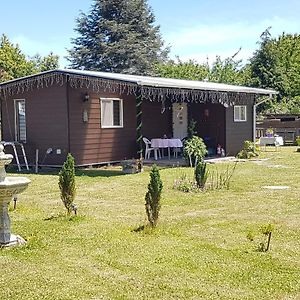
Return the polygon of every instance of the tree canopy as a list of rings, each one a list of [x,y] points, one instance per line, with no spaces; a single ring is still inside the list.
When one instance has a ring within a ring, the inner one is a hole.
[[[146,75],[154,75],[153,66],[158,63],[166,60],[169,50],[165,47],[159,31],[159,26],[155,25],[155,17],[146,0],[94,0],[89,14],[81,13],[77,20],[77,26],[74,30],[80,35],[72,41],[74,48],[69,50],[69,60],[72,68],[85,68],[91,70]]]
[[[265,108],[275,112],[279,112],[283,113],[299,111],[300,89],[300,34],[283,34],[276,38],[272,38],[268,27],[261,36],[258,49],[250,60],[250,68],[252,85],[265,88],[272,88],[278,91],[279,93],[278,97]]]
[[[208,62],[200,64],[193,60],[190,60],[186,62],[181,61],[179,57],[176,58],[176,61],[172,60],[168,61],[167,63],[163,63],[156,65],[156,72],[162,77],[163,77],[192,80],[204,80],[221,83],[235,84],[244,85],[249,82],[250,75],[248,66],[242,67],[241,65],[241,61],[235,59],[236,54],[223,60],[218,55],[214,61],[210,66]]]
[[[259,107],[262,110],[280,113],[300,113],[300,34],[282,34],[276,38],[272,38],[269,27],[262,34],[258,43],[259,47],[254,53],[247,64],[242,65],[240,60],[236,60],[236,54],[230,57],[223,59],[218,55],[212,64],[205,63],[200,64],[192,60],[183,63],[178,56],[176,61],[170,61],[156,65],[156,71],[160,76],[193,80],[206,80],[215,82],[275,89],[280,94],[274,99]]]
[[[7,36],[3,34],[0,39],[0,82],[1,82],[30,75],[40,72],[52,69],[58,68],[59,64],[58,62],[59,56],[55,55],[51,53],[47,56],[43,57],[38,54],[31,58],[27,58],[25,54],[20,49],[19,45],[15,45],[11,42],[9,40]]]
[[[26,76],[34,73],[34,64],[26,59],[26,56],[23,54],[18,45],[14,45],[11,43],[6,35],[2,35],[0,39],[0,81],[4,81],[9,80],[20,77]]]
[[[53,52],[50,52],[50,54],[46,56],[43,57],[39,54],[37,54],[33,57],[31,59],[34,64],[37,71],[38,72],[42,72],[59,68],[59,57],[58,55],[54,55]]]
[[[255,85],[262,87],[271,87],[280,92],[281,97],[293,97],[300,94],[300,35],[296,34],[286,34],[284,33],[277,38],[272,38],[268,30],[266,30],[261,36],[260,47],[254,54],[254,55],[250,61],[251,71],[251,76]]]
[[[208,77],[209,72],[209,68],[208,64],[200,64],[193,60],[190,60],[186,62],[181,60],[178,56],[175,61],[170,59],[168,62],[164,63],[157,64],[155,67],[155,71],[159,76],[169,78],[183,79],[192,80],[203,80]]]

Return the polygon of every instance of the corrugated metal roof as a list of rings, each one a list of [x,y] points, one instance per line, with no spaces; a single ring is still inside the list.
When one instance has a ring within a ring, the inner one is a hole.
[[[33,78],[47,74],[52,73],[58,73],[88,77],[99,78],[111,80],[116,80],[136,84],[140,86],[162,88],[188,89],[193,90],[228,92],[239,93],[270,95],[279,94],[275,90],[269,89],[254,88],[242,86],[202,81],[188,80],[177,79],[156,77],[133,75],[115,73],[92,71],[69,69],[57,69],[43,72],[29,76],[1,83],[0,86],[5,86],[12,83]]]
[[[67,69],[62,70],[57,70],[67,73],[78,75],[89,76],[124,81],[134,83],[141,86],[145,86],[167,88],[172,88],[202,90],[204,90],[230,92],[242,93],[261,94],[267,95],[272,94],[278,94],[275,90],[268,89],[254,88],[242,86],[217,83],[203,81],[187,80],[167,78],[144,76],[132,75],[115,73],[101,72],[81,70]]]

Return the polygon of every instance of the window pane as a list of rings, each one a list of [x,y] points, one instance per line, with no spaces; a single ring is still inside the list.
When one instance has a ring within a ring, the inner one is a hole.
[[[238,106],[235,106],[234,109],[234,120],[237,121],[239,120],[239,111],[240,111]]]
[[[113,109],[111,101],[107,100],[102,100],[101,111],[101,122],[102,126],[112,126],[113,124],[113,118],[112,120],[113,114]]]
[[[16,137],[17,141],[26,142],[26,125],[25,106],[25,100],[19,100],[15,102],[16,104]]]
[[[116,127],[118,128],[123,127],[123,112],[122,99],[114,98],[100,98],[101,102],[101,126],[105,128],[105,127],[110,128]]]
[[[241,106],[240,114],[241,112],[240,116],[240,120],[246,120],[245,110],[245,106]]]
[[[115,126],[119,126],[121,125],[120,110],[120,101],[116,100],[114,100],[113,103],[113,125]]]
[[[246,113],[246,106],[234,106],[234,121],[238,122],[239,121],[245,121],[247,120]]]

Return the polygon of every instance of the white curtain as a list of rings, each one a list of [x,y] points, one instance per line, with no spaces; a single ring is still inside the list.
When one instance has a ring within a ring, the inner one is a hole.
[[[101,121],[102,127],[111,126],[113,126],[113,102],[110,100],[101,100]]]

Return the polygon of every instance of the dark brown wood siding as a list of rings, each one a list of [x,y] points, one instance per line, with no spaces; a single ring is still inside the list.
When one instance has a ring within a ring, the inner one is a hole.
[[[143,126],[142,129],[142,134],[149,139],[156,138],[162,138],[165,134],[169,137],[172,137],[172,109],[167,109],[162,112],[162,104],[158,102],[151,102],[146,100],[143,103],[142,108],[143,112],[142,117]]]
[[[68,149],[68,126],[67,115],[66,86],[50,86],[52,87],[36,89],[30,92],[21,93],[7,99],[3,99],[2,112],[3,121],[2,126],[3,135],[2,139],[5,141],[15,141],[14,106],[14,99],[25,99],[26,103],[26,127],[27,141],[24,145],[29,163],[34,165],[35,161],[35,150],[39,148],[39,162],[42,164],[52,165],[61,164],[65,159]],[[47,155],[46,151],[50,148],[54,149],[52,153]],[[13,154],[10,147],[6,147],[6,151]],[[56,154],[57,149],[61,149],[61,154]]]
[[[231,106],[226,109],[226,155],[235,155],[242,149],[244,141],[247,140],[253,141],[253,105],[247,104],[247,121],[243,122],[234,122],[234,108],[235,107]]]
[[[70,152],[74,155],[77,165],[94,164],[132,158],[136,156],[136,119],[135,98],[132,96],[106,93],[104,92],[94,93],[90,91],[69,88],[70,126]],[[118,98],[123,99],[123,128],[101,128],[101,107],[100,98]],[[83,113],[86,109],[88,116],[88,121],[83,123]],[[89,92],[89,100],[84,102],[84,95]]]
[[[217,145],[219,144],[223,147],[225,147],[225,107],[220,104],[200,104],[192,103],[194,104],[189,104],[188,109],[189,120],[194,119],[196,122],[196,127],[197,135],[201,137],[205,142],[210,151],[210,155],[215,155]]]
[[[35,163],[35,150],[39,148],[39,163],[43,165],[61,165],[64,161],[68,152],[73,153],[77,165],[94,164],[120,160],[136,157],[136,101],[134,96],[122,95],[100,91],[96,93],[87,90],[69,88],[66,83],[62,86],[53,86],[36,89],[30,92],[21,93],[2,101],[2,128],[4,141],[11,141],[15,140],[14,99],[26,99],[26,117],[27,139],[25,147],[30,165]],[[247,122],[233,122],[233,107],[225,108],[219,104],[188,104],[188,115],[189,119],[193,118],[197,123],[196,131],[206,142],[209,148],[215,149],[217,144],[225,145],[226,154],[235,154],[241,149],[244,140],[252,140],[253,132],[253,106],[249,104],[247,108]],[[150,139],[165,135],[172,137],[172,110],[167,107],[162,113],[162,103],[144,100],[142,107],[143,112],[142,117],[142,134]],[[123,98],[123,128],[101,128],[101,112],[100,97],[111,98]],[[83,122],[83,113],[86,109],[89,121]],[[88,101],[83,101],[87,91],[90,97]],[[50,147],[53,151],[49,154],[45,153]],[[6,151],[11,152],[8,147]]]

